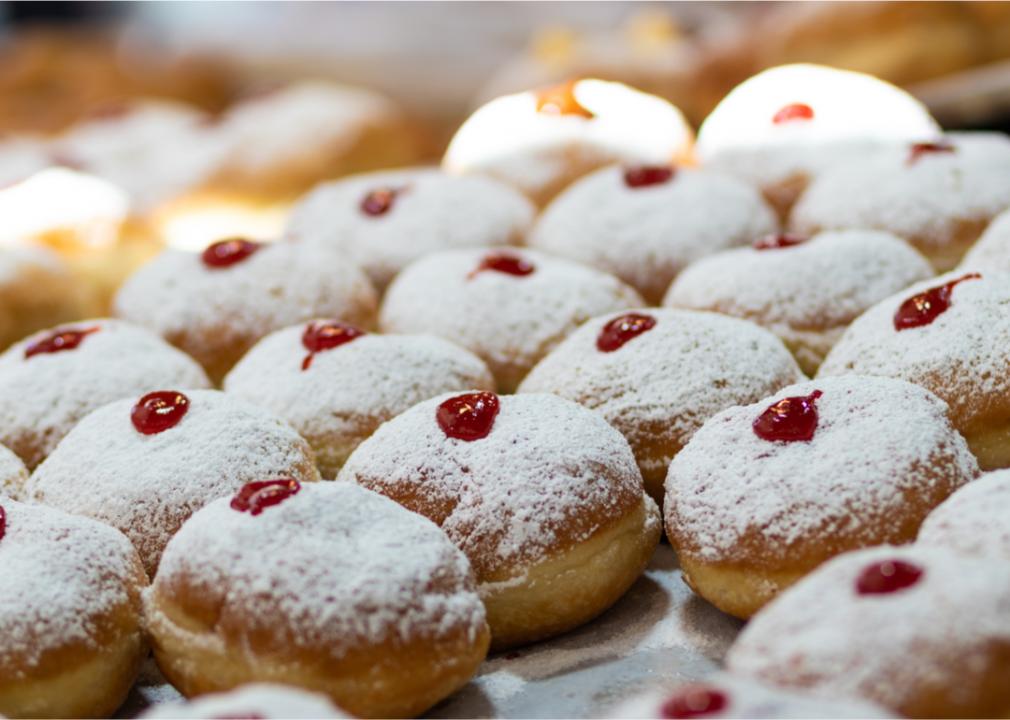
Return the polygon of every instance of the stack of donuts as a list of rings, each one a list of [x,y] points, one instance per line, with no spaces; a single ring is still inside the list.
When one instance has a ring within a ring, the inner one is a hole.
[[[52,305],[52,324],[30,334],[13,321],[0,372],[0,712],[11,717],[107,717],[119,709],[149,654],[188,703],[151,708],[146,717],[410,717],[423,713],[467,684],[488,653],[548,640],[594,620],[634,585],[663,540],[676,551],[685,583],[717,609],[749,622],[728,653],[725,672],[682,688],[658,687],[611,712],[631,717],[994,717],[1010,708],[1010,444],[1010,139],[996,134],[944,134],[917,100],[869,76],[802,64],[765,71],[732,91],[695,134],[672,104],[617,83],[585,79],[500,98],[475,111],[450,143],[441,168],[408,166],[324,179],[362,166],[393,124],[317,144],[341,149],[334,167],[285,138],[284,117],[324,119],[335,98],[315,85],[260,99],[221,121],[234,135],[214,180],[236,190],[292,195],[323,178],[295,203],[279,238],[222,237],[199,249],[166,248],[120,283],[106,318],[73,314],[52,290],[44,255],[1,261],[0,290],[37,325]],[[134,112],[62,143],[111,176],[124,169],[114,123],[133,128],[130,146],[175,141]],[[288,159],[280,190],[254,179],[275,153]],[[183,116],[174,125],[184,145],[204,126]],[[176,179],[155,174],[141,179],[160,191]],[[151,172],[171,151],[148,147]]]

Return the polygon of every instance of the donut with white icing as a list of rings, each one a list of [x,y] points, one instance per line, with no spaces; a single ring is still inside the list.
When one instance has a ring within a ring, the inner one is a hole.
[[[588,264],[613,274],[637,289],[649,303],[658,303],[674,278],[689,264],[709,254],[747,243],[778,230],[777,218],[758,191],[742,180],[705,170],[665,165],[629,165],[604,168],[575,182],[550,203],[532,231],[529,242],[532,247]]]
[[[24,489],[24,498],[103,521],[119,529],[134,543],[149,574],[153,576],[167,542],[189,516],[210,501],[233,492],[252,479],[292,478],[301,482],[319,480],[310,446],[291,427],[270,413],[239,398],[215,391],[159,391],[110,403],[83,418],[32,475]]]
[[[389,286],[381,307],[379,325],[383,332],[407,334],[425,333],[440,336],[472,351],[488,364],[502,392],[512,392],[535,364],[587,319],[606,313],[642,305],[642,298],[631,288],[610,275],[584,265],[531,250],[496,248],[447,251],[430,255],[408,266]]]
[[[911,542],[929,511],[979,474],[977,463],[948,418],[946,405],[921,387],[891,378],[849,376],[821,379],[789,387],[758,403],[731,408],[712,417],[670,464],[664,508],[667,535],[679,557],[685,579],[696,592],[724,611],[744,619],[751,616],[778,594],[834,555],[866,546]]]
[[[856,228],[870,228],[891,232],[908,241],[927,257],[939,272],[954,268],[993,219],[1010,205],[1010,138],[996,133],[954,133],[930,142],[917,141],[883,149],[871,157],[853,159],[839,164],[824,173],[813,182],[794,207],[788,226],[796,232],[810,234],[825,230]]]
[[[0,496],[0,573],[4,578],[0,592],[0,713],[10,717],[110,717],[124,701],[149,650],[141,624],[141,591],[149,584],[136,551],[120,532],[102,523],[43,506],[23,504]]]
[[[0,355],[0,442],[19,456],[33,470],[84,416],[100,407],[125,396],[138,395],[165,387],[202,388],[210,385],[206,375],[195,361],[146,329],[119,320],[94,319],[61,326],[29,336]]]
[[[748,322],[711,313],[664,309],[643,309],[625,313],[610,314],[589,320],[531,370],[518,392],[553,393],[595,410],[624,435],[633,450],[648,492],[660,504],[669,463],[707,419],[730,406],[754,402],[805,378],[783,344],[770,333]]]
[[[488,367],[474,354],[444,339],[428,335],[373,335],[334,320],[316,320],[273,333],[254,346],[225,378],[224,390],[265,408],[286,421],[310,443],[323,477],[333,478],[351,452],[381,424],[425,399],[451,391],[496,389]]]
[[[541,207],[573,181],[591,171],[615,163],[665,164],[690,160],[694,135],[680,111],[664,99],[644,93],[619,83],[587,78],[497,98],[480,107],[464,122],[450,142],[442,162],[443,169],[455,174],[482,173],[517,187]]]
[[[307,719],[345,719],[351,717],[334,705],[329,698],[323,695],[286,685],[266,683],[251,683],[227,692],[205,694],[188,702],[165,703],[149,708],[140,717],[144,720],[213,720],[224,717],[235,718],[255,718],[264,720]]]
[[[281,683],[328,695],[336,705],[359,717],[411,717],[419,714],[466,683],[485,656],[490,636],[468,561],[434,524],[381,496],[345,482],[299,484],[297,481],[251,482],[233,496],[218,499],[192,516],[169,544],[153,584],[145,596],[145,614],[159,668],[186,697],[227,690],[252,682]]]
[[[985,270],[991,272],[1010,272],[1010,208],[996,217],[981,235],[978,240],[965,255],[960,264],[959,269]]]
[[[198,360],[216,383],[258,339],[273,331],[316,317],[334,317],[368,329],[374,324],[378,296],[362,270],[343,259],[335,250],[286,242],[266,244],[235,238],[214,243],[201,254],[168,249],[131,275],[114,299],[114,314],[151,329]]]
[[[810,64],[790,64],[764,70],[732,89],[705,120],[698,132],[697,153],[701,166],[735,175],[759,187],[783,219],[809,182],[840,161],[872,158],[879,150],[893,144],[934,140],[942,131],[921,103],[895,86],[865,74]],[[868,187],[858,189],[866,195]]]
[[[956,492],[927,516],[918,535],[917,544],[942,548],[974,556],[991,556],[995,558],[1010,558],[1010,471],[1003,470],[988,473]]]
[[[378,289],[384,289],[398,272],[411,262],[430,253],[456,248],[520,244],[523,240],[535,214],[535,209],[527,198],[509,186],[480,175],[453,176],[432,168],[409,168],[368,173],[337,180],[318,186],[295,205],[289,218],[286,234],[302,242],[319,243],[336,248],[346,257],[364,269]]]
[[[966,440],[985,471],[1010,466],[1010,375],[1005,371],[1010,358],[1010,317],[1006,310],[1010,299],[1010,275],[988,272],[958,271],[916,284],[878,303],[854,321],[828,355],[818,371],[819,378],[850,373],[894,377],[920,384],[948,403],[953,424]]]
[[[675,280],[664,298],[663,305],[718,312],[750,320],[775,333],[793,353],[804,372],[812,375],[849,324],[868,308],[896,292],[934,275],[930,264],[905,242],[885,231],[849,230],[822,233],[810,238],[789,233],[758,238],[751,246],[716,254],[693,264]]]
[[[1010,630],[1006,622],[1006,610],[1010,605],[1010,574],[1004,560],[970,558],[937,548],[884,546],[844,554],[826,563],[764,609],[744,629],[727,655],[728,670],[775,685],[825,697],[860,696],[904,717],[933,718],[1002,717],[1010,708],[1010,686],[1005,682],[1010,669]]]
[[[434,521],[470,559],[488,615],[494,649],[499,649],[551,637],[589,621],[619,599],[643,571],[660,537],[657,507],[643,490],[641,476],[626,440],[599,415],[569,401],[544,393],[502,396],[481,392],[439,396],[417,405],[383,425],[351,455],[338,477],[381,493]]]

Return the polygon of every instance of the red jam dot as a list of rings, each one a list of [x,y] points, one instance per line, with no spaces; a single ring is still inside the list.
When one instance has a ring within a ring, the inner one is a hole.
[[[182,393],[175,391],[156,391],[143,396],[133,408],[131,412],[131,420],[136,430],[145,435],[151,435],[160,433],[173,427],[179,423],[188,411],[189,399]]]
[[[261,243],[239,238],[233,238],[213,243],[202,252],[202,261],[208,268],[224,268],[229,267],[248,258],[262,247]]]
[[[503,252],[487,254],[480,263],[469,275],[471,279],[478,274],[484,271],[493,271],[520,277],[529,275],[534,272],[535,266],[517,254]]]
[[[392,208],[397,196],[403,192],[406,188],[387,188],[378,188],[367,193],[362,199],[360,203],[360,208],[362,212],[369,216],[376,217],[384,215]]]
[[[715,689],[701,686],[687,688],[679,692],[664,702],[660,709],[660,717],[665,719],[676,720],[688,718],[700,718],[710,716],[718,713],[725,709],[728,699],[724,693]]]
[[[4,538],[6,531],[6,512],[4,508],[0,505],[0,539]]]
[[[781,233],[764,236],[753,243],[753,249],[761,251],[775,249],[780,249],[795,246],[806,242],[808,238],[800,235],[788,233]]]
[[[577,116],[590,119],[595,118],[595,114],[579,103],[574,94],[575,85],[577,81],[572,81],[543,89],[537,94],[536,107],[538,112],[551,115],[564,116]]]
[[[907,161],[907,165],[913,165],[921,158],[926,155],[938,153],[952,153],[956,150],[954,146],[946,142],[924,142],[911,144]]]
[[[942,285],[926,290],[907,299],[900,305],[893,318],[893,323],[896,331],[919,327],[931,324],[940,315],[949,309],[954,288],[960,283],[968,280],[981,279],[981,275],[977,273],[970,273]]]
[[[478,392],[458,395],[443,402],[437,407],[436,420],[439,426],[448,437],[469,442],[487,437],[491,431],[496,417],[499,411],[499,400],[496,394],[488,392]]]
[[[752,426],[755,433],[759,438],[769,441],[808,441],[812,439],[818,423],[818,413],[814,402],[823,394],[819,389],[806,396],[787,397],[771,405],[754,421]]]
[[[230,503],[231,508],[240,512],[248,512],[254,516],[259,515],[265,508],[277,505],[300,491],[301,485],[298,481],[290,478],[272,480],[247,482],[233,498]]]
[[[891,560],[875,563],[866,567],[860,574],[856,582],[856,591],[861,595],[889,594],[915,585],[921,578],[924,573],[923,569],[913,564],[899,560]]]
[[[655,327],[657,321],[652,316],[636,313],[629,313],[610,320],[601,330],[596,341],[597,349],[602,352],[612,352],[619,349],[630,340]]]
[[[58,329],[33,342],[26,347],[24,354],[25,360],[39,354],[46,354],[72,350],[77,348],[87,336],[99,331],[99,326],[85,329]]]
[[[368,333],[353,326],[333,320],[326,320],[312,322],[306,326],[302,336],[302,344],[309,352],[302,364],[302,370],[308,370],[311,365],[314,355],[320,352],[332,349],[359,338]]]
[[[671,180],[674,175],[674,170],[671,166],[657,165],[643,165],[625,168],[623,176],[625,184],[631,188],[638,188],[651,186],[665,183]]]
[[[781,124],[796,121],[808,121],[814,119],[814,111],[809,105],[802,103],[793,103],[784,106],[775,113],[772,119],[774,124]]]

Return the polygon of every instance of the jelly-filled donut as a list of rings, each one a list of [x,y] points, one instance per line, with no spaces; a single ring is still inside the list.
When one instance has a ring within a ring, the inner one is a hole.
[[[750,78],[731,91],[704,121],[698,133],[697,153],[702,166],[741,177],[760,188],[783,218],[810,181],[841,160],[870,158],[881,149],[895,143],[929,141],[942,133],[926,108],[909,94],[888,83],[865,74],[810,64],[794,64],[770,68]],[[873,181],[858,189],[863,195],[873,193]]]
[[[529,238],[532,247],[585,263],[611,273],[636,288],[651,303],[658,303],[674,277],[688,264],[708,254],[744,244],[778,229],[776,216],[753,186],[733,177],[697,169],[659,165],[630,165],[605,168],[581,179],[564,191],[546,208]]]
[[[1005,612],[1010,605],[1010,575],[1004,562],[971,558],[935,548],[884,546],[844,554],[828,562],[768,606],[746,626],[727,655],[728,670],[786,688],[810,691],[822,696],[861,696],[905,717],[924,718],[1004,717],[1010,709],[1010,635]]]
[[[145,720],[213,720],[223,718],[254,718],[258,720],[311,719],[342,719],[351,717],[332,704],[327,696],[286,685],[265,683],[251,683],[227,692],[205,694],[188,702],[167,703],[154,706],[139,716]]]
[[[474,352],[488,364],[502,392],[512,392],[532,367],[585,320],[605,313],[642,305],[638,293],[609,274],[570,261],[529,250],[495,249],[469,249],[435,253],[412,264],[390,285],[381,308],[379,325],[384,332],[409,334],[424,333],[441,336]]]
[[[819,377],[851,373],[895,377],[918,383],[948,403],[953,424],[966,439],[983,470],[1010,467],[1010,375],[1005,371],[1010,357],[1010,314],[1006,313],[1010,297],[1010,275],[959,271],[917,284],[878,303],[856,319],[828,355],[817,373]]]
[[[965,269],[984,270],[990,272],[1010,272],[1010,210],[1006,210],[996,217],[966,254],[958,268]]]
[[[805,378],[783,344],[770,333],[750,323],[710,313],[661,309],[645,309],[593,318],[542,360],[520,385],[519,392],[551,392],[595,410],[626,437],[634,453],[649,494],[661,504],[668,465],[702,424],[716,413],[734,405],[754,402]]]
[[[812,375],[849,324],[872,305],[913,283],[933,276],[931,265],[905,242],[887,232],[860,230],[825,232],[810,238],[792,234],[778,234],[757,239],[752,246],[710,256],[692,265],[674,281],[663,301],[664,305],[719,312],[753,321],[778,335],[793,353],[804,372]]]
[[[430,253],[457,248],[519,244],[523,240],[535,214],[535,209],[527,198],[511,187],[483,176],[453,176],[431,168],[415,168],[363,174],[319,185],[293,208],[286,235],[307,243],[320,243],[339,249],[344,256],[360,266],[379,289],[385,288],[396,274],[412,261]]]
[[[790,229],[809,234],[828,229],[869,228],[889,231],[908,241],[923,253],[940,272],[954,268],[995,217],[1010,205],[1010,139],[995,133],[962,133],[929,142],[914,142],[883,149],[871,157],[852,159],[830,169],[813,182],[797,203],[790,219]]]
[[[940,547],[969,555],[988,556],[1003,559],[1010,558],[1010,470],[990,472],[957,491],[929,514],[923,523],[916,542],[921,545]]]
[[[496,649],[540,640],[566,631],[592,619],[616,601],[644,570],[660,536],[658,512],[652,500],[644,493],[640,474],[626,440],[599,415],[557,396],[534,394],[505,396],[477,392],[431,398],[384,424],[351,455],[337,479],[352,481],[383,494],[436,522],[471,560]]]
[[[263,338],[235,367],[225,379],[224,390],[266,408],[292,425],[311,445],[323,477],[333,478],[355,447],[374,432],[379,425],[421,401],[447,392],[473,389],[494,391],[494,380],[485,364],[470,352],[446,340],[428,335],[370,335],[352,326],[332,320],[317,320],[282,330]]]
[[[889,378],[847,376],[817,380],[789,387],[756,404],[728,409],[707,421],[670,465],[664,506],[667,536],[678,554],[686,582],[700,595],[724,611],[744,619],[751,616],[776,595],[829,558],[848,550],[880,544],[912,542],[924,518],[954,491],[978,475],[978,467],[967,446],[948,420],[946,405],[921,387]]]
[[[18,455],[31,470],[37,466],[76,423],[93,410],[125,396],[141,394],[164,387],[201,388],[210,385],[206,375],[195,361],[146,329],[119,320],[95,319],[57,327],[35,334],[12,346],[0,356],[0,442]]]
[[[727,673],[717,673],[700,682],[685,684],[669,690],[654,688],[614,709],[608,716],[615,718],[652,718],[658,720],[671,720],[713,718],[765,719],[772,720],[822,718],[888,718],[894,716],[875,704],[856,698],[823,698],[800,692],[773,687]]]
[[[244,400],[215,391],[170,390],[117,401],[90,413],[64,438],[49,457],[34,472],[24,490],[25,498],[99,520],[118,528],[134,543],[149,574],[153,576],[167,541],[191,514],[212,500],[232,492],[253,479],[292,478],[301,482],[319,479],[309,445],[286,423]]]
[[[468,561],[431,522],[374,493],[345,482],[303,484],[290,480],[249,483],[233,497],[220,498],[193,515],[169,544],[152,586],[145,596],[145,614],[159,666],[171,683],[187,696],[226,690],[251,682],[283,683],[326,694],[340,707],[360,717],[411,717],[419,714],[466,683],[487,653],[489,632]]]
[[[497,98],[482,106],[464,122],[450,142],[442,163],[447,172],[486,174],[517,187],[541,207],[578,177],[606,165],[623,162],[634,163],[666,164],[691,159],[693,134],[680,111],[665,100],[618,83],[594,79],[580,79],[561,84]]]
[[[367,328],[373,326],[378,296],[363,271],[343,260],[335,250],[295,243],[264,244],[237,238],[215,242],[200,255],[172,249],[165,251],[135,273],[118,292],[113,305],[116,315],[148,327],[197,359],[215,382],[220,381],[239,358],[259,339],[272,331],[317,317],[334,317]]]
[[[14,499],[20,499],[21,493],[29,475],[25,465],[18,456],[5,447],[0,446],[0,497],[5,496]]]
[[[141,626],[141,593],[148,581],[136,551],[120,532],[104,524],[42,506],[26,505],[0,496],[0,574],[4,578],[0,592],[0,713],[10,717],[109,717],[123,703],[149,650]]]

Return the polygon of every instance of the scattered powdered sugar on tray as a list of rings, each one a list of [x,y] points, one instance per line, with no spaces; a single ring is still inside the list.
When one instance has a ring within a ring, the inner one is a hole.
[[[917,540],[918,544],[944,548],[971,555],[989,555],[999,558],[1010,559],[1010,471],[1004,470],[987,474],[958,491],[931,513],[922,524]]]

